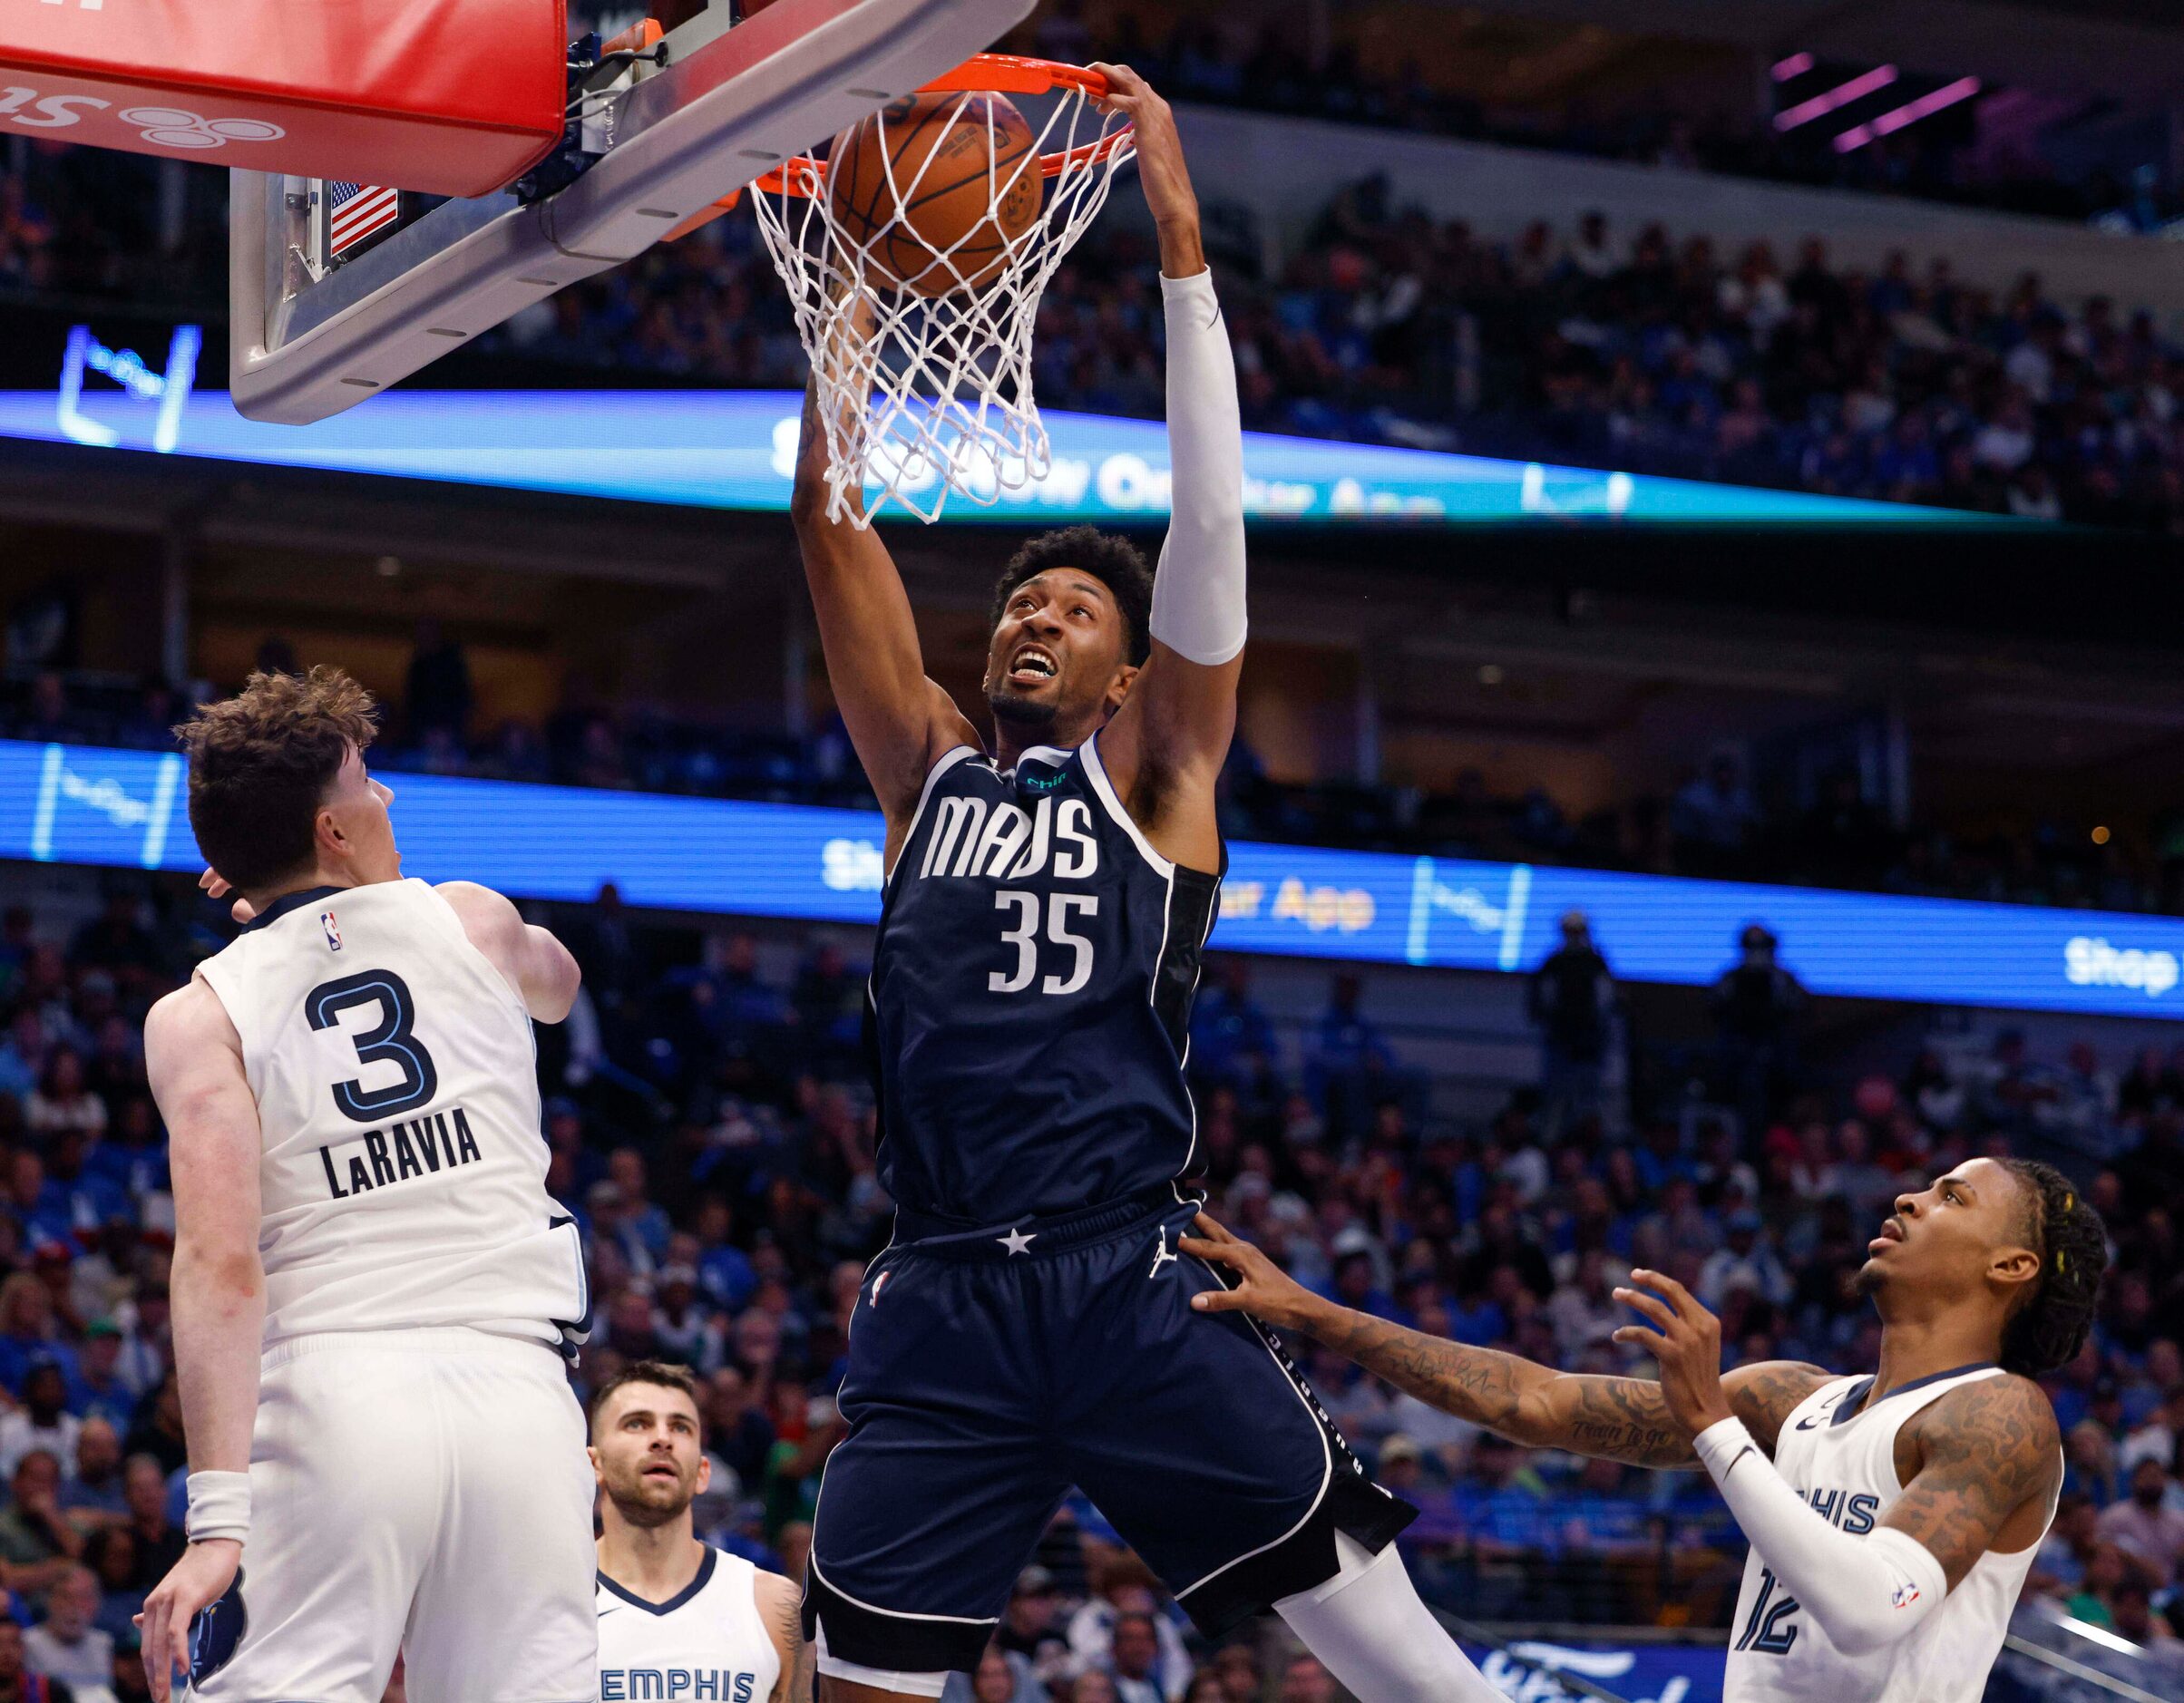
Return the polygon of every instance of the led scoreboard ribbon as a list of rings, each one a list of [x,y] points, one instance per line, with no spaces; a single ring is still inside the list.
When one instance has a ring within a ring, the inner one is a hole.
[[[67,442],[205,458],[737,511],[786,512],[790,498],[801,397],[787,392],[658,391],[392,391],[347,414],[302,427],[245,421],[219,392],[189,394],[197,348],[195,327],[184,327],[163,380],[130,350],[108,351],[78,326],[60,393],[0,392],[0,438]],[[2023,526],[2031,522],[1942,509],[1387,446],[1246,433],[1244,502],[1253,523],[1404,521],[1447,524],[1556,520],[1640,523],[1896,527]],[[1048,410],[1054,462],[1044,477],[1001,493],[992,506],[952,505],[949,520],[1030,525],[1078,521],[1157,521],[1167,517],[1170,469],[1162,423]],[[125,389],[84,391],[85,353]]]
[[[1782,959],[1815,993],[1936,1003],[2161,1017],[2184,1015],[2184,919],[1854,893],[1243,842],[1233,846],[1214,949],[1509,972],[1533,968],[1554,948],[1560,914],[1582,908],[1617,975],[1627,980],[1704,986],[1728,968],[1740,929],[1760,920],[1780,937]],[[882,878],[882,822],[866,812],[553,787],[394,773],[395,814],[407,872],[435,880],[471,878],[526,899],[587,900],[609,880],[638,907],[866,924],[877,921]],[[172,754],[0,741],[0,857],[195,871],[200,863],[184,816],[183,760]]]

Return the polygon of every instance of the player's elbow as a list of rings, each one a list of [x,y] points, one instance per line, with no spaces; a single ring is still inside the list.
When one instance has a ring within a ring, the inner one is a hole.
[[[171,1279],[173,1289],[225,1317],[261,1302],[264,1288],[264,1268],[255,1243],[229,1242],[225,1240],[184,1234],[177,1240]]]

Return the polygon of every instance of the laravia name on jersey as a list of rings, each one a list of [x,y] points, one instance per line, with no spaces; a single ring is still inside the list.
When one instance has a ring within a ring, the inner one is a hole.
[[[317,1148],[331,1198],[340,1199],[477,1162],[482,1153],[462,1106],[408,1123],[392,1122],[385,1130],[368,1130],[354,1143],[344,1144],[340,1159],[332,1146]]]
[[[751,1672],[719,1669],[615,1668],[600,1668],[600,1703],[636,1703],[655,1698],[668,1703],[753,1703],[756,1676]]]

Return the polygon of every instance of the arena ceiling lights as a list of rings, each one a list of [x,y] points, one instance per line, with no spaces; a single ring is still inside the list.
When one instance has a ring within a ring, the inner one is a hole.
[[[1770,73],[1776,92],[1775,131],[1784,136],[1809,133],[1816,145],[1823,134],[1836,154],[1848,154],[1971,101],[1988,88],[1980,77],[1966,75],[1955,79],[1907,73],[1893,63],[1860,68],[1821,60],[1806,51],[1776,61]]]

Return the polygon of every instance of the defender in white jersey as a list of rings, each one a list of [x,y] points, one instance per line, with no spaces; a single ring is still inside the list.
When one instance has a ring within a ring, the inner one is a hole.
[[[190,814],[216,896],[234,890],[244,932],[151,1013],[144,1037],[151,1083],[170,1132],[178,1225],[171,1283],[174,1346],[190,1452],[190,1550],[145,1601],[144,1658],[154,1697],[165,1699],[177,1664],[206,1703],[378,1703],[400,1651],[414,1703],[587,1703],[598,1694],[583,1424],[561,1358],[588,1325],[585,1279],[576,1227],[547,1194],[531,1023],[566,1016],[579,979],[567,950],[485,888],[402,880],[384,788],[365,772],[373,705],[346,676],[315,668],[307,678],[262,675],[179,731],[190,755]]]
[[[1856,1379],[1784,1361],[1721,1371],[1720,1325],[1674,1279],[1642,1270],[1615,1295],[1651,1321],[1614,1333],[1659,1358],[1661,1381],[1561,1374],[1505,1353],[1467,1348],[1353,1312],[1302,1289],[1263,1254],[1205,1218],[1184,1250],[1227,1267],[1241,1280],[1233,1289],[1198,1297],[1203,1310],[1249,1309],[1271,1324],[1311,1335],[1428,1403],[1519,1442],[1656,1467],[1706,1466],[1751,1543],[1727,1662],[1725,1703],[1977,1703],[2060,1491],[2063,1465],[2055,1417],[2035,1378],[2075,1357],[2092,1319],[2108,1251],[2101,1221],[2063,1175],[2043,1163],[1978,1158],[1895,1203],[1859,1274],[1884,1322],[1879,1371]]]
[[[600,1703],[666,1698],[688,1703],[801,1703],[812,1694],[812,1675],[801,1627],[801,1590],[790,1581],[696,1539],[690,1506],[710,1482],[692,1372],[684,1367],[643,1360],[627,1367],[600,1387],[592,1398],[590,1457],[602,1494],[597,1549]]]

